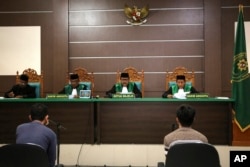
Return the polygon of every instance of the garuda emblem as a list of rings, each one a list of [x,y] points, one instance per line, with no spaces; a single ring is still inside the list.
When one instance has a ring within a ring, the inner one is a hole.
[[[130,19],[126,21],[128,24],[135,25],[140,25],[146,23],[147,21],[146,17],[148,16],[149,12],[149,5],[147,5],[142,8],[141,9],[136,6],[130,7],[126,4],[125,5],[124,9],[125,15]]]

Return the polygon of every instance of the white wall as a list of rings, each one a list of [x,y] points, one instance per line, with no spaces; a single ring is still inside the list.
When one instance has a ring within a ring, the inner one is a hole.
[[[22,72],[24,69],[31,68],[36,70],[38,74],[40,74],[41,68],[41,27],[39,26],[2,26],[4,27],[0,27],[0,52],[1,50],[0,57],[1,58],[0,65],[1,69],[0,71],[0,75],[16,75],[16,71]]]

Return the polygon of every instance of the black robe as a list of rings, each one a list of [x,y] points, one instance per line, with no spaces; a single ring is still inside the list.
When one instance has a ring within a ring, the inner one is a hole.
[[[15,97],[20,95],[24,97],[22,98],[34,98],[36,97],[35,88],[31,86],[28,83],[25,87],[21,87],[21,86],[17,84],[18,85],[14,85],[11,89],[12,90],[7,91],[4,95],[5,98],[11,98],[7,95],[11,92],[13,92],[15,96]]]

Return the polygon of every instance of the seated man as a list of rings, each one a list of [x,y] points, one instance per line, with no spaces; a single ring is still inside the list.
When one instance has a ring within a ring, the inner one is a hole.
[[[185,76],[183,75],[177,75],[176,78],[176,84],[172,85],[168,90],[163,93],[162,97],[165,98],[174,98],[176,94],[176,98],[178,98],[179,94],[181,97],[183,93],[185,97],[186,92],[187,93],[199,93],[195,88],[190,85],[187,85],[186,83]]]
[[[20,75],[19,79],[19,83],[15,85],[8,91],[4,94],[4,97],[7,98],[34,98],[36,97],[35,88],[29,85],[28,82],[29,77],[27,75],[23,74],[21,75]]]
[[[87,90],[87,86],[83,84],[79,84],[79,78],[78,74],[71,74],[70,77],[70,84],[66,85],[59,93],[59,94],[63,94],[72,95],[72,97],[77,98],[79,97],[80,91],[81,90]]]
[[[167,155],[168,149],[169,151],[170,146],[179,141],[185,142],[185,140],[188,142],[192,141],[197,142],[201,142],[208,143],[208,140],[206,136],[199,132],[195,130],[191,127],[195,118],[196,111],[195,110],[195,109],[188,105],[184,104],[178,107],[176,114],[176,121],[178,125],[178,129],[175,130],[164,137],[165,154]]]
[[[129,82],[129,74],[127,73],[121,73],[120,80],[121,82],[120,83],[116,83],[111,89],[112,90],[107,91],[106,94],[107,95],[110,97],[112,97],[112,94],[121,93],[129,93],[133,92],[134,93],[136,98],[140,98],[142,97],[142,93],[141,92],[138,88],[136,84],[132,82]]]
[[[16,143],[19,144],[31,144],[39,146],[43,148],[46,152],[48,156],[50,167],[54,167],[55,165],[56,155],[56,151],[57,141],[56,134],[49,128],[45,126],[49,124],[48,107],[43,104],[35,103],[37,104],[32,105],[30,113],[29,118],[31,122],[27,123],[24,123],[18,126],[16,130]]]

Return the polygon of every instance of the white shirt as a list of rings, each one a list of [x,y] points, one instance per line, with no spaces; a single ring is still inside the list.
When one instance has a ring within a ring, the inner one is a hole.
[[[123,87],[122,90],[121,94],[122,93],[128,93],[128,91],[127,87]]]
[[[77,95],[77,91],[75,87],[72,91],[72,94],[71,95],[73,96]]]

